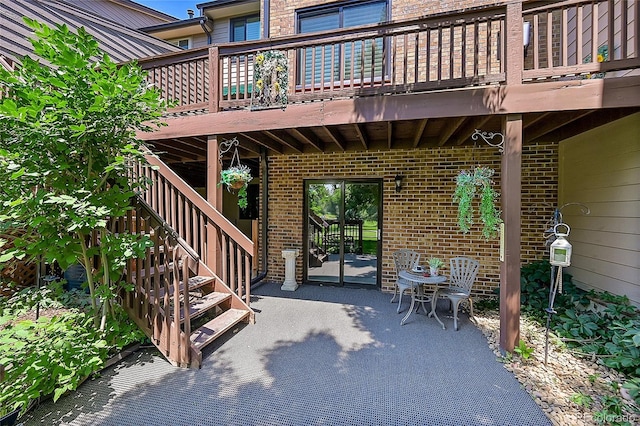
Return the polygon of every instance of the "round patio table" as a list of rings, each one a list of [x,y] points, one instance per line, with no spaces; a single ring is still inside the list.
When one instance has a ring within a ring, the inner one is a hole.
[[[424,306],[424,302],[431,302],[431,310],[428,314],[429,317],[433,316],[444,329],[446,328],[437,315],[436,310],[436,293],[441,284],[447,281],[447,277],[442,275],[431,276],[422,272],[416,272],[404,270],[399,272],[399,277],[411,282],[414,283],[411,290],[411,304],[407,313],[400,322],[403,326],[413,311],[416,302],[420,302],[426,315],[427,312]],[[425,295],[422,287],[425,284],[432,285],[434,288],[432,295]]]

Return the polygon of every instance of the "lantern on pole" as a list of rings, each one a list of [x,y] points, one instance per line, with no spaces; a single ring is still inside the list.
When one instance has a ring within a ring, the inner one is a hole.
[[[570,229],[568,225],[564,223],[560,223],[554,226],[554,233],[556,237],[555,241],[550,245],[550,265],[562,267],[570,266],[570,262],[572,250],[572,245],[564,238],[569,235]],[[561,233],[557,230],[559,226],[564,226],[566,229],[566,233]]]
[[[570,232],[569,226],[564,223],[559,223],[554,226],[553,231],[556,238],[550,246],[551,281],[551,285],[549,297],[549,306],[544,310],[547,314],[545,342],[545,365],[547,364],[548,352],[549,331],[551,318],[552,315],[557,313],[553,307],[556,293],[562,293],[562,267],[570,266],[570,262],[572,251],[572,245],[566,239]],[[557,230],[561,226],[566,227],[566,233],[562,233]],[[557,267],[557,274],[554,282],[554,267]]]

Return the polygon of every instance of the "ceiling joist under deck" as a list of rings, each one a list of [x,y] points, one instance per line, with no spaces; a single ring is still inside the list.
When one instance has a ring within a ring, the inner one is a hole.
[[[167,119],[168,126],[149,134],[139,134],[140,138],[158,146],[161,151],[165,147],[170,161],[183,162],[206,158],[206,143],[208,134],[223,136],[228,139],[238,136],[241,154],[252,157],[266,149],[268,155],[304,153],[423,148],[470,145],[475,144],[471,137],[476,129],[486,132],[501,132],[504,115],[521,113],[523,121],[523,142],[528,143],[539,141],[557,141],[640,110],[640,76],[597,80],[569,81],[483,88],[325,101],[289,105],[286,110],[228,111],[212,114]],[[490,101],[492,91],[499,91],[502,95],[499,106]]]
[[[423,136],[426,127],[428,122],[428,119],[424,118],[426,119],[419,120],[418,124],[417,124],[413,140],[412,146],[413,148],[417,148]]]
[[[449,141],[451,137],[460,127],[467,119],[466,117],[455,117],[448,120],[448,121],[439,137],[438,145],[443,146]]]
[[[570,122],[567,122],[562,126],[538,138],[538,140],[546,140],[551,141],[562,140],[573,137],[590,130],[625,117],[634,113],[640,112],[640,107],[630,108],[592,111],[592,113]]]
[[[451,143],[457,146],[463,145],[464,143],[468,142],[476,130],[484,130],[484,126],[491,118],[491,116],[480,116],[471,118],[464,123],[460,128],[455,137]]]
[[[298,153],[302,153],[303,148],[301,143],[283,130],[276,130],[270,131],[266,130],[261,133],[277,142],[290,148],[294,151]]]
[[[363,125],[359,124],[355,124],[354,126],[353,124],[354,131],[356,132],[358,139],[361,143],[363,147],[364,151],[368,149],[368,138],[366,132]]]
[[[459,117],[350,124],[335,126],[320,126],[282,130],[276,129],[266,129],[262,131],[218,135],[223,141],[237,137],[239,141],[239,152],[242,158],[257,158],[264,149],[268,155],[281,155],[305,153],[427,148],[440,148],[478,145],[482,142],[472,140],[472,136],[476,129],[485,132],[502,132],[503,115],[488,115],[475,117]],[[640,107],[599,110],[567,111],[527,114],[523,115],[523,143],[534,143],[538,141],[559,141],[639,111]],[[164,152],[163,158],[170,163],[186,163],[206,160],[206,145],[193,139],[182,138],[149,142],[155,145],[155,151]],[[194,144],[201,147],[195,151],[191,151]]]
[[[165,159],[174,162],[185,162],[202,161],[206,159],[206,144],[202,144],[200,145],[186,139],[171,139],[167,140],[148,141],[151,149],[154,153],[163,153]]]
[[[247,133],[238,133],[239,139],[241,140],[243,139],[248,141],[262,146],[272,151],[276,154],[283,154],[284,152],[283,147],[272,140],[262,137],[257,131],[251,134]]]
[[[552,116],[548,116],[543,122],[539,122],[534,126],[530,127],[530,130],[524,131],[524,142],[534,141],[542,136],[552,132],[557,129],[574,121],[594,113],[588,109],[586,111],[574,111],[566,113],[556,117]]]
[[[321,128],[329,137],[331,141],[332,142],[336,144],[342,151],[346,151],[346,143],[343,137],[339,132],[338,130],[331,127],[323,126],[325,127],[321,127]]]

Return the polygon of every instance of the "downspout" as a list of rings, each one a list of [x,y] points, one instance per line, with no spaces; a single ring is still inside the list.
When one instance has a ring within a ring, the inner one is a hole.
[[[264,270],[258,274],[255,278],[251,280],[251,290],[259,287],[265,283],[264,279],[267,275],[268,270],[267,263],[268,222],[268,176],[269,178],[266,152],[265,148],[261,148],[260,159],[260,164],[262,179],[262,210],[261,214],[262,220],[262,229],[260,253]]]
[[[270,0],[263,0],[263,33],[262,38],[266,39],[270,37]]]
[[[208,29],[207,24],[209,20],[207,16],[205,15],[200,18],[199,22],[204,32],[206,33],[207,37],[207,44],[211,44],[212,42],[212,38],[211,31]]]

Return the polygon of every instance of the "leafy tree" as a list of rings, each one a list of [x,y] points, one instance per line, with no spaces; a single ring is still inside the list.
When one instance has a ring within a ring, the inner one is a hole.
[[[346,194],[345,199],[345,219],[377,220],[378,205],[379,199],[378,186],[373,184],[364,184],[354,183],[352,184],[347,184],[345,190]]]
[[[328,184],[314,184],[309,186],[309,204],[311,211],[324,218],[331,217],[335,218],[339,216],[340,208],[341,191],[339,185],[327,183]]]
[[[57,261],[63,269],[74,263],[81,263],[88,272],[87,277],[96,326],[103,328],[113,300],[119,292],[120,279],[127,259],[141,255],[149,241],[141,236],[115,229],[116,220],[131,210],[130,200],[144,182],[131,182],[126,175],[129,161],[144,161],[142,148],[135,136],[136,130],[150,131],[149,123],[156,123],[166,107],[157,90],[147,86],[144,73],[134,62],[119,67],[107,55],[102,53],[95,39],[81,27],[75,35],[64,24],[51,28],[25,17],[25,22],[34,30],[36,38],[31,41],[35,52],[44,62],[25,57],[20,68],[12,72],[0,68],[0,93],[6,93],[0,104],[0,166],[6,173],[0,183],[0,228],[15,235],[15,247],[0,254],[0,264],[17,259],[42,259],[50,263]]]

